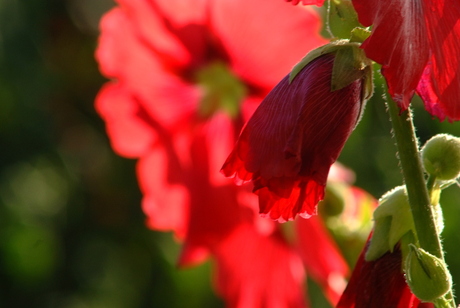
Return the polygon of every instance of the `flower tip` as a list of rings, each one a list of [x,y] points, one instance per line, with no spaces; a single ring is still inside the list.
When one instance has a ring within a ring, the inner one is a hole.
[[[272,211],[265,213],[261,212],[260,211],[259,216],[263,218],[267,218],[279,223],[283,223],[294,220],[294,217],[290,217],[286,218],[280,215],[281,216],[276,215]]]
[[[230,178],[234,178],[236,185],[240,186],[245,183],[251,181],[253,178],[253,173],[248,171],[245,166],[244,162],[240,159],[238,157],[233,151],[227,159],[223,165],[220,171],[225,177]]]
[[[301,218],[308,219],[314,215],[316,215],[316,210],[315,213],[311,214],[307,212],[305,212],[299,213],[299,215]]]
[[[291,221],[293,221],[296,219],[297,215],[304,219],[308,219],[313,216],[317,214],[315,208],[315,212],[311,213],[309,213],[306,211],[301,212],[297,213],[293,213],[290,215],[277,214],[275,211],[261,212],[259,214],[260,217],[264,218],[268,218],[274,221],[279,223],[283,223]]]

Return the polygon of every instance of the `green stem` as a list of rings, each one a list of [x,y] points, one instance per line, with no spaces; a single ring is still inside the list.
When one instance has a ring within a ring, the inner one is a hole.
[[[403,175],[407,191],[417,237],[421,248],[443,260],[444,258],[440,239],[438,234],[430,200],[430,196],[426,184],[422,164],[419,153],[418,143],[414,128],[410,109],[400,113],[399,108],[388,93],[388,91],[385,91],[386,98],[397,146],[400,165]],[[438,307],[455,307],[451,290],[445,297],[449,306],[441,305],[440,302],[435,304]]]
[[[398,107],[388,94],[386,94],[388,107],[398,150],[399,159],[407,191],[413,217],[418,240],[421,248],[440,258],[444,257],[437,232],[433,213],[431,208],[430,199],[425,182],[421,160],[419,155],[417,138],[414,129],[410,109],[400,113]]]

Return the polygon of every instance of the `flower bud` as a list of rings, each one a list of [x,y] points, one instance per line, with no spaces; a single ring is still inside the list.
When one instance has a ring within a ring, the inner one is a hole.
[[[404,268],[406,275],[406,281],[412,292],[416,297],[423,301],[432,302],[446,294],[452,288],[452,278],[444,261],[429,253],[422,249],[412,244],[409,245],[410,251],[405,261]]]
[[[422,159],[426,172],[437,179],[442,181],[453,180],[459,176],[460,172],[460,138],[445,134],[439,134],[428,140],[422,149]]]
[[[366,101],[371,97],[373,89],[371,60],[367,59],[359,44],[344,40],[340,40],[315,49],[306,55],[293,69],[290,74],[281,80],[264,99],[243,129],[233,150],[225,162],[221,171],[226,177],[235,177],[238,183],[253,181],[254,191],[259,197],[260,214],[281,222],[292,220],[298,215],[307,218],[317,213],[317,203],[324,198],[324,192],[330,167],[337,159],[346,141],[359,121]]]

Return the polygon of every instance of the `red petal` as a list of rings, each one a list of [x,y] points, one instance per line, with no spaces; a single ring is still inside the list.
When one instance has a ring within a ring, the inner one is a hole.
[[[397,0],[393,1],[365,0],[354,0],[353,2],[361,23],[366,26],[373,24],[372,34],[362,45],[368,57],[382,65],[382,72],[386,79],[390,93],[404,110],[408,107],[429,57],[429,49],[428,36],[423,18],[423,4],[419,1]]]
[[[303,290],[304,272],[300,258],[287,246],[278,233],[267,235],[257,233],[252,226],[242,224],[233,233],[216,251],[217,271],[217,287],[219,292],[226,300],[229,307],[297,308],[305,307]]]
[[[232,119],[230,119],[228,115],[224,113],[216,113],[213,117],[206,122],[200,130],[197,130],[197,136],[201,131],[202,135],[199,137],[203,138],[206,144],[204,146],[206,150],[202,153],[203,157],[206,157],[206,168],[209,173],[209,178],[210,184],[215,186],[228,185],[229,181],[218,172],[221,167],[222,163],[230,152],[235,143],[236,129]]]
[[[387,81],[390,93],[403,109],[407,108],[416,89],[424,101],[428,111],[442,120],[447,117],[451,120],[460,120],[460,105],[457,98],[460,94],[460,77],[458,73],[460,66],[460,56],[458,52],[460,44],[460,3],[455,0],[441,0],[437,1],[425,0],[410,1],[406,0],[387,1],[373,0],[352,0],[361,22],[364,26],[373,25],[372,34],[362,45],[368,57],[382,64],[382,71]]]
[[[304,262],[307,272],[323,289],[334,306],[336,305],[346,285],[346,277],[349,271],[348,266],[334,241],[324,226],[322,221],[317,215],[307,220],[303,219],[299,219],[295,222],[298,238],[297,247]]]
[[[192,63],[202,61],[206,53],[205,35],[206,13],[206,8],[208,5],[208,0],[183,1],[177,0],[157,0],[153,1],[143,0],[117,0],[137,30],[138,34],[156,56],[162,58],[163,64],[173,68],[183,67]]]
[[[301,2],[304,4],[302,5],[313,5],[322,6],[325,0],[285,0],[288,2],[292,2],[293,5],[296,5]]]
[[[424,0],[425,13],[425,21],[427,25],[430,47],[432,52],[431,57],[417,91],[423,99],[428,111],[442,120],[446,117],[451,121],[456,120],[460,120],[460,104],[458,99],[460,96],[460,77],[459,73],[460,67],[460,3],[455,0],[448,0],[430,1]]]
[[[153,229],[165,231],[174,231],[178,237],[183,238],[187,227],[188,213],[189,194],[186,188],[182,184],[172,181],[170,177],[171,173],[181,173],[180,166],[174,163],[175,159],[170,158],[164,148],[159,147],[152,150],[149,155],[145,156],[139,160],[137,168],[139,183],[141,190],[144,195],[142,202],[142,207],[144,212],[147,216],[147,225]]]
[[[320,185],[313,181],[304,182],[299,180],[295,185],[291,185],[285,188],[285,190],[290,192],[290,194],[283,198],[279,197],[279,190],[280,186],[284,186],[287,183],[283,180],[274,185],[273,183],[270,187],[274,187],[274,189],[279,189],[275,192],[266,187],[261,188],[256,191],[259,197],[260,212],[262,215],[281,222],[292,220],[298,215],[304,218],[308,218],[315,214],[316,214],[316,206],[320,200],[324,199],[324,191],[325,185]]]
[[[235,72],[250,84],[270,90],[292,67],[296,63],[310,50],[328,42],[320,37],[321,19],[315,10],[287,5],[280,0],[271,1],[261,0],[224,0],[211,2],[211,23],[213,28],[228,54],[230,64]]]
[[[118,79],[142,105],[148,116],[164,125],[171,127],[181,122],[195,112],[199,101],[200,90],[165,69],[162,60],[143,41],[139,36],[138,30],[134,27],[133,22],[123,10],[116,8],[104,16],[101,22],[101,34],[96,55],[101,70],[106,76]]]
[[[126,88],[117,83],[107,83],[101,90],[96,98],[96,109],[101,117],[105,120],[108,134],[110,138],[112,148],[120,155],[132,158],[138,157],[147,152],[149,148],[157,138],[155,130],[151,127],[138,116],[139,106],[137,102],[133,98]]]
[[[185,240],[188,247],[204,247],[208,249],[212,249],[230,233],[235,228],[244,221],[248,222],[253,220],[253,211],[240,205],[238,197],[242,193],[246,193],[243,188],[234,186],[232,181],[228,179],[222,178],[218,186],[211,182],[212,176],[210,176],[210,163],[211,159],[210,154],[219,149],[212,149],[220,144],[214,144],[209,142],[210,134],[218,133],[218,131],[212,131],[209,129],[218,127],[211,122],[195,127],[193,133],[186,136],[186,146],[176,153],[177,157],[184,162],[185,169],[177,176],[182,178],[183,182],[190,192],[190,204],[187,231]],[[223,140],[230,138],[228,130],[224,129],[221,133],[228,134],[220,136]],[[220,122],[220,124],[225,124],[225,122]]]

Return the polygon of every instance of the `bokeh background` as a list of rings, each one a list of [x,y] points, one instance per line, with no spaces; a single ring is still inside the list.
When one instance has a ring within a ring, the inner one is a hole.
[[[225,307],[224,303],[212,292],[212,263],[189,269],[177,269],[175,263],[180,247],[171,234],[151,231],[144,226],[144,216],[140,208],[141,195],[137,186],[134,161],[121,158],[113,153],[104,130],[104,124],[93,109],[94,96],[105,80],[99,73],[94,57],[100,16],[115,4],[109,0],[0,0],[0,307],[111,307]],[[377,85],[375,99],[369,102],[361,122],[349,140],[339,160],[356,172],[356,185],[365,189],[377,198],[393,187],[401,184],[394,143],[391,137],[391,126],[381,99],[381,87]],[[454,185],[443,192],[442,201],[446,223],[444,241],[448,262],[457,286],[460,282],[460,237],[458,224],[460,220],[460,188]],[[425,112],[418,100],[415,104],[415,124],[422,144],[434,134],[442,132],[460,136],[460,123],[440,122]],[[347,33],[348,29],[341,26],[340,21],[343,12],[333,11],[332,26],[335,33]],[[309,286],[314,307],[327,307],[314,286]]]

